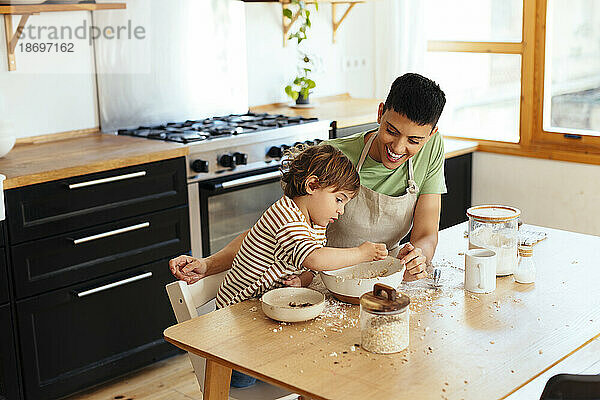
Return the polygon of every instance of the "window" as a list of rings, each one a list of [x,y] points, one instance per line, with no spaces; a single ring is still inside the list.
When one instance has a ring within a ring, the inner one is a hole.
[[[428,41],[428,51],[425,58],[426,74],[440,84],[447,96],[447,105],[439,124],[444,135],[519,143],[520,100],[521,94],[521,47],[523,5],[522,0],[427,0],[425,13],[432,29],[427,29]]]
[[[563,133],[575,132],[587,135],[600,136],[600,2],[596,0],[549,0],[547,10],[544,112],[543,126],[545,131]]]
[[[528,156],[600,164],[600,0],[594,0],[440,0],[426,0],[428,50],[425,60],[426,74],[439,83],[447,94],[448,102],[439,124],[442,132],[447,136],[479,139],[480,150]]]

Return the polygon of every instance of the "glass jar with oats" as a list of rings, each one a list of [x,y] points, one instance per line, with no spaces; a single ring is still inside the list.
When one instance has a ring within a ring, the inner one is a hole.
[[[360,298],[360,312],[361,346],[366,351],[383,354],[400,352],[409,346],[409,310],[410,298],[404,294],[400,294],[392,287],[379,283],[374,285],[373,291],[363,294]]]

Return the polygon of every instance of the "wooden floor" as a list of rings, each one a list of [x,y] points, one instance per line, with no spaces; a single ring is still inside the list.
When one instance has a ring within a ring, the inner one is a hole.
[[[131,400],[135,399],[160,400],[201,400],[202,396],[197,381],[187,354],[183,354],[151,365],[145,368],[97,387],[67,398],[63,400]]]

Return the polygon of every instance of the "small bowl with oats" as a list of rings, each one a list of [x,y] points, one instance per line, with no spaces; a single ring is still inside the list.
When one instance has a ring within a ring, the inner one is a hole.
[[[317,317],[325,309],[325,298],[324,294],[312,289],[301,287],[284,287],[271,290],[262,295],[261,302],[263,311],[268,317],[277,321],[290,322],[295,322],[306,321]]]
[[[355,304],[359,304],[359,298],[365,293],[372,291],[375,283],[382,283],[397,288],[402,281],[405,269],[405,265],[399,259],[389,256],[382,260],[362,263],[352,266],[332,271],[321,271],[320,275],[324,284],[334,297],[344,302]]]

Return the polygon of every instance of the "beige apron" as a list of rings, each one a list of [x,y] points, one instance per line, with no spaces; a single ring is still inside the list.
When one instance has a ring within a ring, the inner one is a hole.
[[[345,213],[334,223],[328,225],[327,234],[327,245],[333,247],[356,247],[366,241],[386,244],[391,256],[396,256],[399,251],[399,243],[411,229],[415,207],[418,197],[419,189],[414,179],[412,160],[408,159],[408,186],[405,194],[397,197],[381,194],[361,185],[358,195],[345,205]],[[374,139],[378,136],[376,132],[366,143],[356,166],[357,171],[360,172]]]

